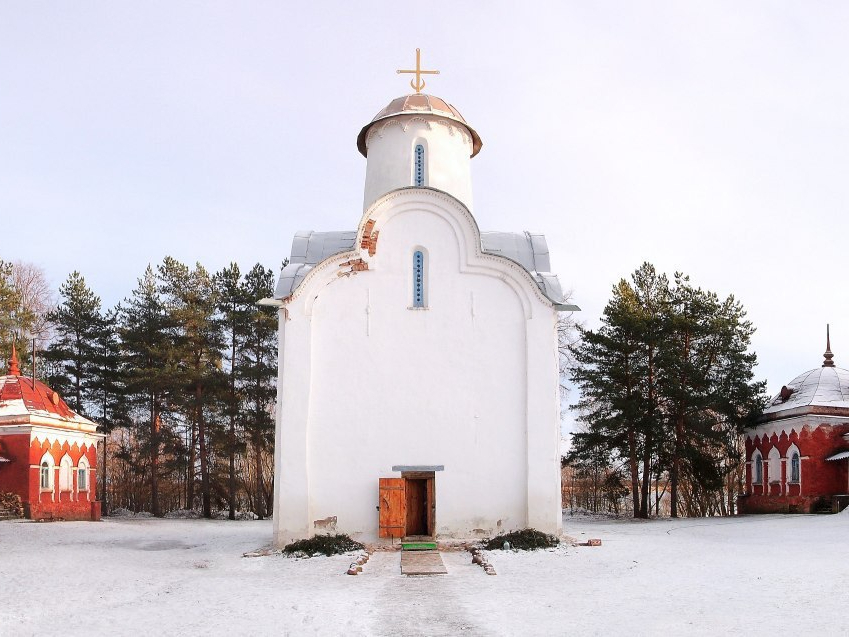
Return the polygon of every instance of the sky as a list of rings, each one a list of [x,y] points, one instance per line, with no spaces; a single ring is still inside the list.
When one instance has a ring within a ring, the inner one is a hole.
[[[821,362],[829,322],[836,365],[849,367],[849,302],[845,248],[849,233],[847,201],[849,166],[849,4],[838,2],[430,2],[425,5],[390,2],[48,2],[7,0],[0,5],[0,259],[27,261],[41,266],[55,289],[76,269],[109,308],[129,295],[148,264],[160,264],[166,255],[216,271],[234,261],[245,270],[258,262],[277,270],[297,230],[354,230],[361,217],[365,160],[356,150],[356,134],[393,98],[410,92],[408,78],[394,71],[414,65],[416,47],[422,48],[423,67],[439,69],[425,90],[455,105],[483,139],[483,150],[472,162],[476,218],[482,230],[543,231],[548,241],[553,269],[582,309],[577,318],[595,329],[614,284],[648,260],[663,272],[684,271],[698,286],[740,299],[757,329],[752,345],[758,356],[757,378],[767,380],[770,393]]]

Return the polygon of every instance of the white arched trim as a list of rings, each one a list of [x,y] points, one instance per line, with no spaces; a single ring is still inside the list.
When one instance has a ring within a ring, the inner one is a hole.
[[[759,449],[755,449],[752,455],[752,484],[763,485],[763,474],[764,470],[763,463],[763,458]]]
[[[782,460],[781,455],[776,446],[773,446],[768,455],[768,479],[770,484],[775,483],[782,483],[782,476],[781,472]]]
[[[85,456],[82,456],[79,461],[77,468],[77,491],[90,491],[90,469],[88,461]]]
[[[45,492],[50,491],[52,494],[54,483],[55,462],[51,453],[49,451],[44,453],[39,463],[39,478],[40,492]]]
[[[59,488],[60,492],[68,492],[73,490],[73,479],[72,475],[73,471],[73,462],[70,456],[66,453],[60,460],[59,475]]]
[[[290,302],[304,296],[304,314],[310,315],[315,301],[322,288],[340,280],[341,265],[354,259],[361,259],[368,264],[374,263],[366,249],[360,249],[367,222],[374,221],[370,228],[372,232],[379,230],[382,222],[395,215],[414,212],[428,212],[442,218],[453,228],[460,256],[460,272],[478,274],[499,279],[511,288],[521,304],[526,321],[533,318],[533,308],[535,301],[550,308],[554,305],[543,293],[524,267],[509,258],[482,253],[480,232],[474,219],[466,207],[452,196],[433,188],[401,188],[381,197],[364,213],[359,226],[356,242],[357,249],[330,257],[312,268],[289,298]],[[368,275],[367,271],[358,274]]]
[[[795,484],[801,484],[801,454],[799,449],[795,444],[791,444],[787,451],[786,458],[787,479],[788,483]]]

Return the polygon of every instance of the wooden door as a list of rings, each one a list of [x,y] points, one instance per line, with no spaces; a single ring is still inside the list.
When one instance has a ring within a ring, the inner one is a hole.
[[[435,499],[435,477],[429,477],[426,482],[427,515],[427,534],[435,538],[435,510],[436,506]]]
[[[379,478],[379,538],[400,538],[404,536],[406,528],[406,505],[405,482],[404,478]]]

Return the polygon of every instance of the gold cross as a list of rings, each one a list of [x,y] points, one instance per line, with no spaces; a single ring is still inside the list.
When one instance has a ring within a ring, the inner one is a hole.
[[[414,73],[416,76],[415,80],[410,81],[411,86],[417,93],[421,93],[421,91],[425,86],[425,82],[420,76],[424,74],[438,74],[441,72],[437,70],[421,70],[420,57],[420,49],[416,48],[416,70],[397,70],[397,74],[408,73]]]

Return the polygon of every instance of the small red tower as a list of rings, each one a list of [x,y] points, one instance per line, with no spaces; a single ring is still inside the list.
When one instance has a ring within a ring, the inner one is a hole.
[[[40,381],[21,376],[16,350],[13,344],[7,375],[0,377],[0,492],[9,492],[19,495],[23,504],[25,517],[34,519],[100,520],[100,503],[96,498],[97,442],[104,437],[96,431],[96,424],[71,410],[59,394]]]

